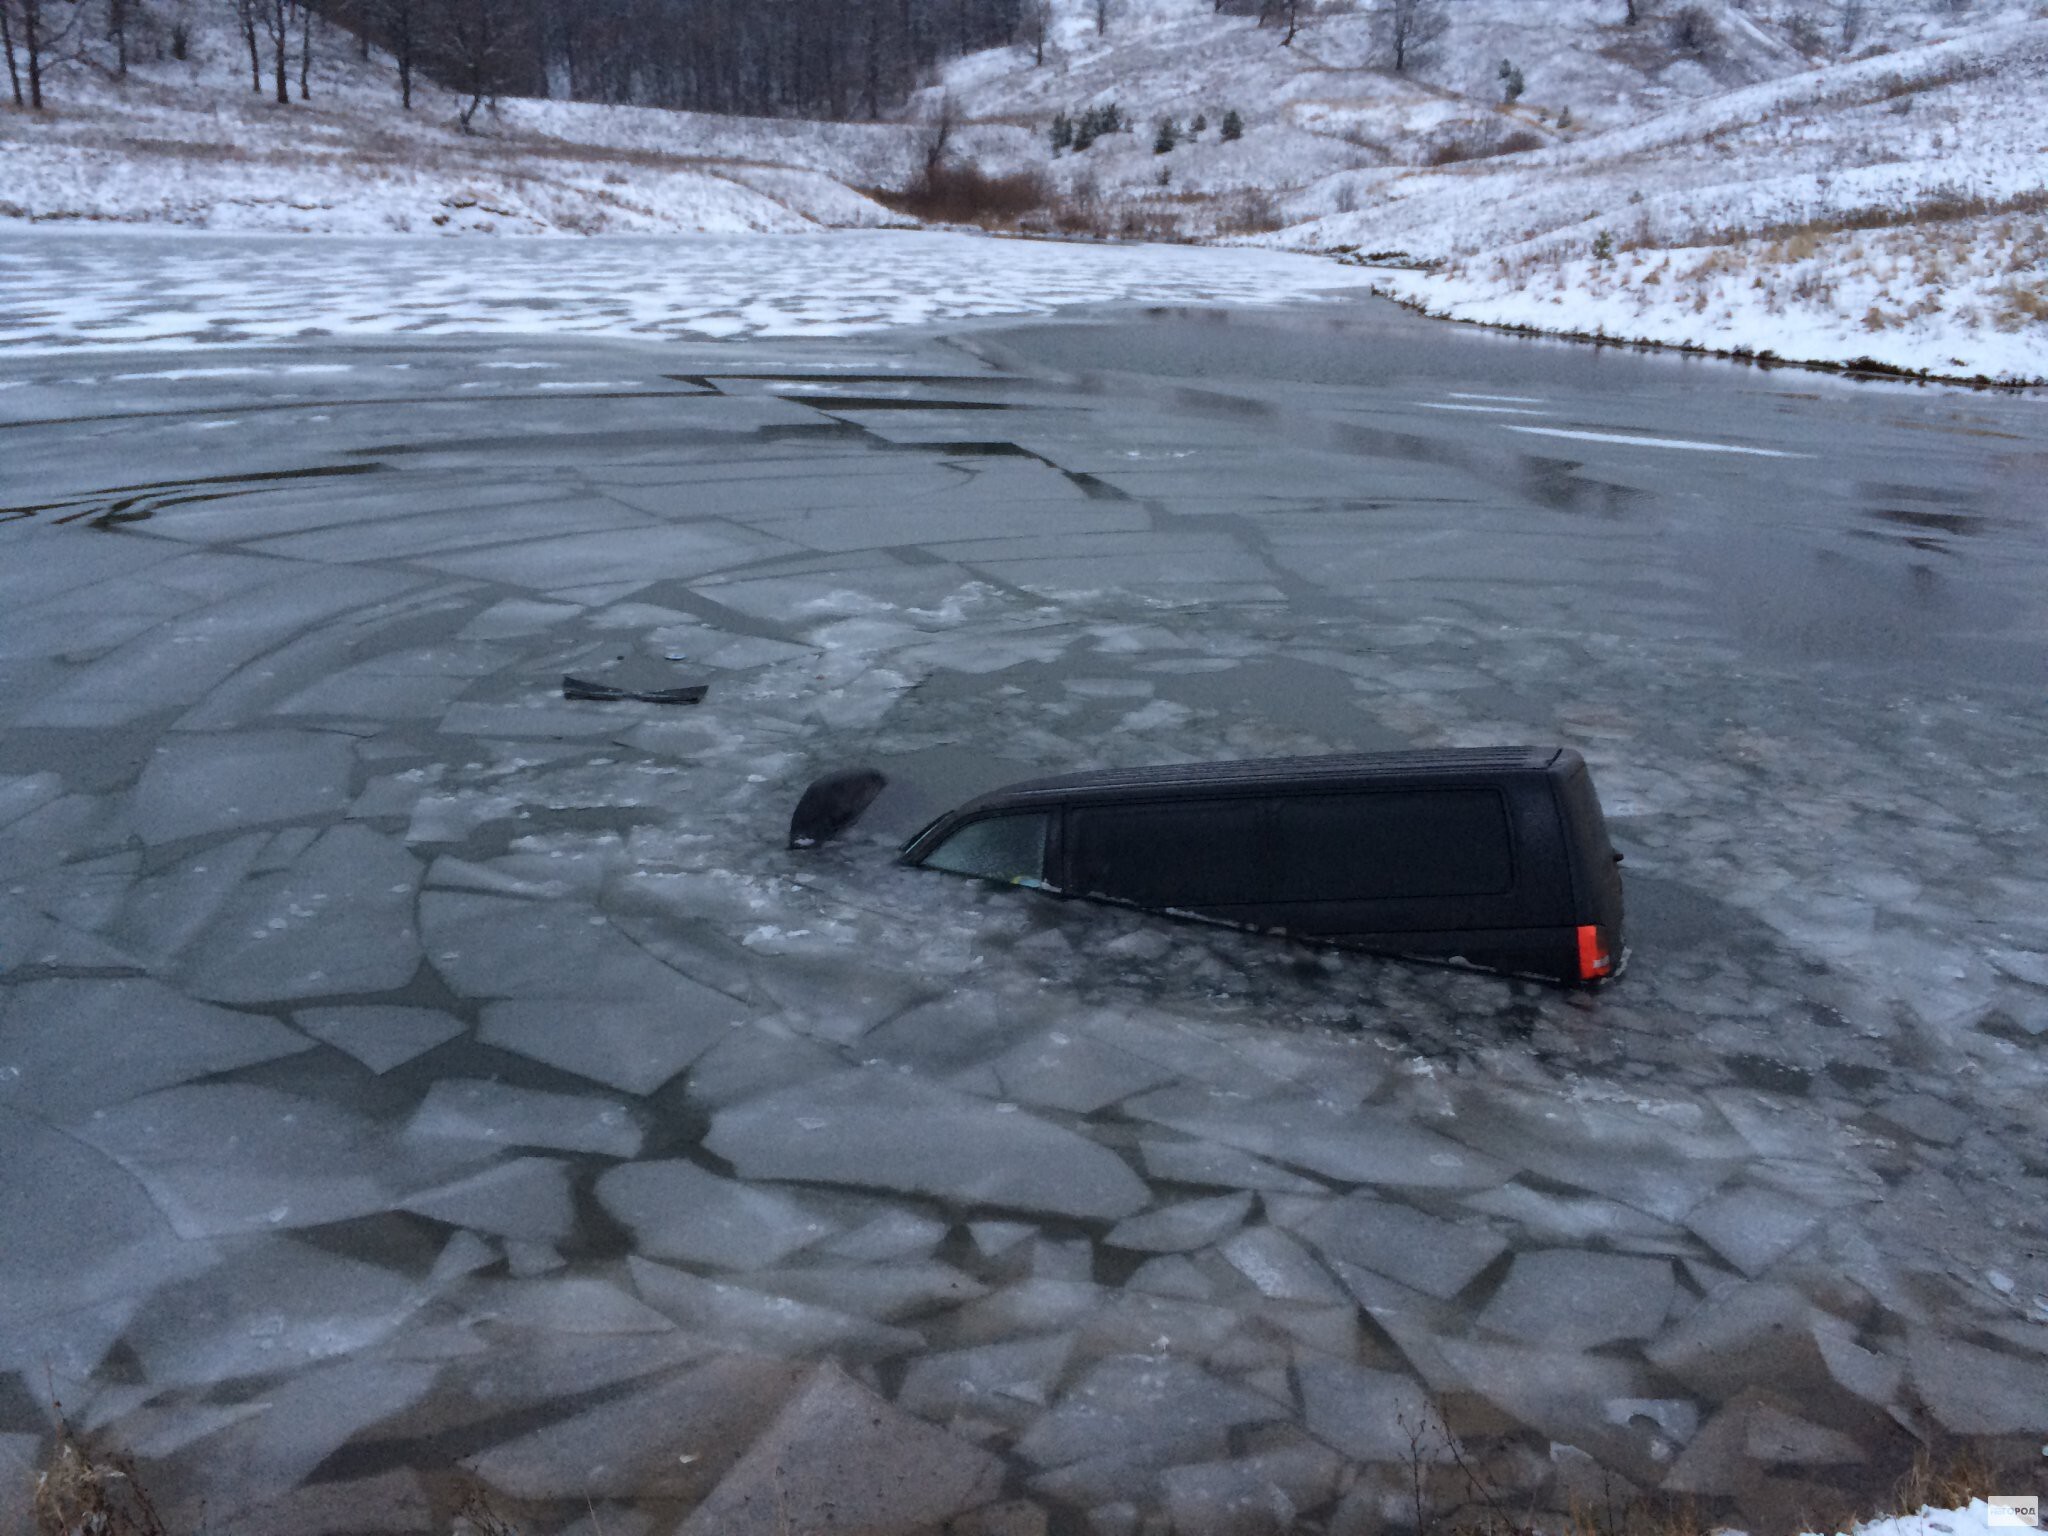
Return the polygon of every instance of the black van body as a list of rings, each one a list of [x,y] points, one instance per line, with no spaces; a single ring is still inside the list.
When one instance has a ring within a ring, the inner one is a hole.
[[[1085,773],[1018,783],[971,800],[931,822],[904,846],[901,862],[1365,950],[1444,960],[1582,985],[1615,974],[1621,958],[1622,894],[1617,863],[1587,766],[1575,750],[1547,747],[1401,752],[1205,763]]]

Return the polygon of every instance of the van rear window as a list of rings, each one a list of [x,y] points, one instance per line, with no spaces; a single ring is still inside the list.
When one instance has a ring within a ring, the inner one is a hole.
[[[1505,892],[1512,886],[1512,856],[1505,804],[1497,790],[1447,789],[1075,808],[1069,820],[1075,890],[1160,907],[1201,908],[1276,903],[1475,896]]]

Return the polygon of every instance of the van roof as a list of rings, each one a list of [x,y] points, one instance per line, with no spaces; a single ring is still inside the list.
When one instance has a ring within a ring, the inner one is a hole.
[[[1295,785],[1368,788],[1424,780],[1445,782],[1481,774],[1546,771],[1559,762],[1567,748],[1534,746],[1419,750],[1201,762],[1091,771],[1038,779],[1006,786],[959,807],[960,812],[1101,794],[1120,798],[1160,791],[1241,791]]]

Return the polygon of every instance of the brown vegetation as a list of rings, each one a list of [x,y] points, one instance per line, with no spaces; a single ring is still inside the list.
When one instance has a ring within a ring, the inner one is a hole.
[[[1029,171],[1003,176],[991,176],[972,166],[942,163],[929,168],[910,188],[900,191],[869,190],[868,195],[896,211],[929,223],[970,224],[993,229],[1015,229],[1027,216],[1046,209],[1052,198],[1044,177]]]

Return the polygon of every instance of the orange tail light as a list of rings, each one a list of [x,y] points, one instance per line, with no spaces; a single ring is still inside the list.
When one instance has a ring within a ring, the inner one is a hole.
[[[1577,929],[1579,971],[1581,980],[1591,980],[1611,975],[1614,970],[1614,960],[1608,949],[1603,935],[1597,925],[1581,925]]]

